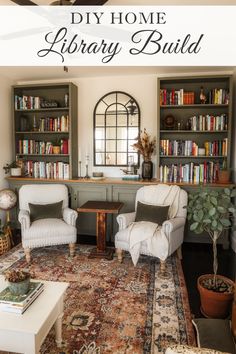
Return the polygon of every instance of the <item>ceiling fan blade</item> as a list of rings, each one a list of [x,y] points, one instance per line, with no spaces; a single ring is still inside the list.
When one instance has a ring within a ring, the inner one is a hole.
[[[37,4],[30,0],[10,0],[13,2],[17,4],[17,5],[26,6],[37,6]]]
[[[100,6],[105,4],[108,0],[75,0],[75,3],[74,1],[73,5],[82,6]]]

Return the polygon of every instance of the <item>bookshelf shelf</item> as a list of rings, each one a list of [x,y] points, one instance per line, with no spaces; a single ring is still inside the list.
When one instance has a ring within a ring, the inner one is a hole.
[[[37,178],[42,178],[65,179],[77,177],[78,173],[78,161],[77,114],[78,110],[77,105],[78,95],[77,90],[77,86],[69,82],[64,83],[56,83],[25,85],[17,85],[12,87],[12,104],[14,108],[13,115],[14,143],[14,153],[17,159],[24,161],[25,173],[29,175],[32,179]],[[57,152],[55,146],[59,146],[59,153],[53,154],[53,151]],[[45,107],[51,104],[59,105],[56,107]]]
[[[43,134],[52,134],[63,135],[68,134],[69,136],[69,132],[67,131],[61,132],[63,131],[16,131],[15,134],[36,134],[36,135],[40,134],[38,135]]]
[[[163,109],[178,108],[182,109],[191,108],[204,108],[202,109],[211,108],[220,108],[220,107],[224,108],[230,106],[227,104],[187,104],[185,105],[161,105],[160,108]]]
[[[53,108],[49,107],[51,108],[47,108],[31,109],[15,109],[15,112],[25,113],[40,112],[46,112],[63,111],[69,111],[69,107],[51,107]]]
[[[217,134],[228,133],[228,130],[219,130],[209,131],[205,130],[203,131],[197,130],[199,131],[189,130],[160,130],[160,133],[177,134],[182,134],[180,133],[189,134]]]
[[[35,156],[48,157],[68,157],[71,155],[67,154],[24,154],[18,153],[15,155],[20,156],[27,156],[31,157]]]
[[[184,158],[199,159],[203,159],[207,160],[208,158],[212,159],[225,158],[227,157],[222,155],[218,156],[205,156],[207,155],[201,156],[196,156],[190,155],[192,156],[178,155],[160,155],[160,158]]]

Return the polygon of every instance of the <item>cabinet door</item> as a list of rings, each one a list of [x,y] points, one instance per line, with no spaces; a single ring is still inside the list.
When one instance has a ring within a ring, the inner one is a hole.
[[[76,210],[86,202],[90,200],[99,201],[107,201],[111,200],[111,186],[107,185],[101,185],[89,184],[82,183],[84,184],[72,184],[72,198],[71,200],[72,204],[72,208]],[[78,234],[87,235],[96,235],[96,213],[88,213],[80,212],[78,216],[77,223]],[[107,230],[107,234],[109,234],[109,221],[108,219]]]

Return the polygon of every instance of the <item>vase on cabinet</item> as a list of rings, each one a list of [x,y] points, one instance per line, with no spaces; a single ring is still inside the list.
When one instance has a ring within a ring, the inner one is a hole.
[[[144,179],[148,179],[148,180],[152,179],[153,175],[153,165],[152,161],[143,161],[142,166],[142,178]]]

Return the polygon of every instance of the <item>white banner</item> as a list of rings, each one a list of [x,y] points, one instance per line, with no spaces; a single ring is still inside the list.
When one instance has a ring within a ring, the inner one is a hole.
[[[67,6],[0,6],[0,65],[19,66],[60,66],[64,65],[73,66],[136,66],[164,66],[199,66],[203,65],[232,66],[236,65],[236,31],[235,27],[236,11],[236,6],[118,6],[87,7]]]

